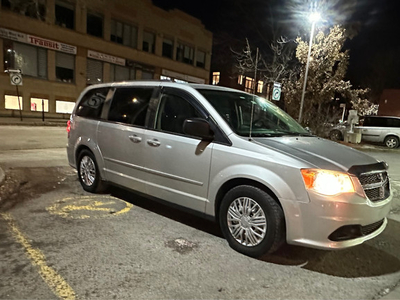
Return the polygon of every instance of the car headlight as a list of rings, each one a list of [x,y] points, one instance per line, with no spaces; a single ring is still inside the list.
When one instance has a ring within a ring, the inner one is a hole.
[[[324,195],[335,195],[343,193],[350,193],[355,192],[354,184],[350,176],[346,173],[334,171],[319,169],[301,169],[301,173],[303,178],[306,189],[311,190]]]

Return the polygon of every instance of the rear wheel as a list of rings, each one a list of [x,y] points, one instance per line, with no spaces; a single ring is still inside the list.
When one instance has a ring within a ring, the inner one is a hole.
[[[219,213],[220,226],[222,231],[230,246],[237,251],[246,255],[253,257],[258,257],[266,253],[271,253],[277,250],[285,241],[285,224],[283,211],[276,201],[267,193],[260,189],[252,186],[243,185],[231,189],[224,197],[222,201]]]
[[[339,141],[343,140],[343,138],[342,133],[338,130],[334,130],[330,132],[329,137],[331,140],[335,141]]]
[[[106,185],[101,178],[95,158],[92,152],[88,150],[84,150],[79,154],[78,161],[78,174],[79,180],[84,190],[93,193],[99,193],[105,191]]]
[[[395,136],[389,136],[387,137],[386,137],[384,142],[387,147],[390,148],[395,148],[399,147],[399,138]]]

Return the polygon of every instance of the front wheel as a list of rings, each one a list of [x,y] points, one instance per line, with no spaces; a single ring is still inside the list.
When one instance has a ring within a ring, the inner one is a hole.
[[[384,142],[387,147],[390,148],[395,148],[399,147],[399,138],[395,136],[389,136],[387,137],[386,137]]]
[[[253,257],[258,257],[266,253],[271,253],[277,250],[285,241],[285,224],[283,211],[276,201],[267,193],[260,189],[252,186],[242,185],[231,189],[224,197],[221,204],[219,214],[219,220],[221,229],[230,246],[237,251],[246,255]]]
[[[103,181],[100,175],[96,161],[93,153],[88,150],[84,150],[79,154],[78,161],[78,174],[79,180],[84,190],[93,193],[99,193],[105,191],[107,185]]]

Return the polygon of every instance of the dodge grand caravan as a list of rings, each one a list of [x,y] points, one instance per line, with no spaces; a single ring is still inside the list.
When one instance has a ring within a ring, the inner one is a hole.
[[[380,234],[385,228],[392,198],[386,164],[351,148],[311,135],[287,114],[265,99],[233,89],[206,85],[188,85],[169,82],[145,81],[94,85],[85,89],[78,99],[68,125],[68,157],[70,165],[77,169],[82,188],[89,192],[98,192],[108,184],[115,184],[180,206],[217,221],[230,246],[241,253],[255,257],[276,251],[284,242],[323,249],[338,249],[357,245]]]

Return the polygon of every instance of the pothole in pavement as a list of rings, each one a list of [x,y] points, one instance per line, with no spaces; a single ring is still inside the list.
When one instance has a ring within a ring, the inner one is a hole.
[[[191,242],[183,238],[176,238],[178,239],[171,240],[166,242],[165,245],[170,248],[174,249],[176,251],[181,254],[186,254],[190,252],[194,249],[198,247],[198,244],[194,242]]]

